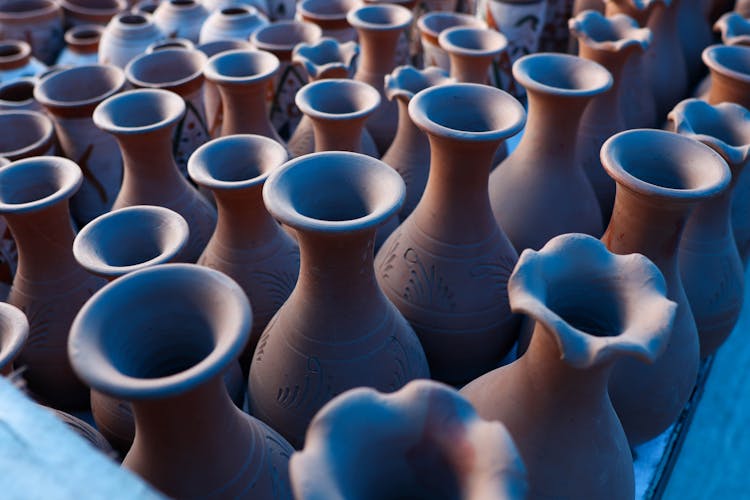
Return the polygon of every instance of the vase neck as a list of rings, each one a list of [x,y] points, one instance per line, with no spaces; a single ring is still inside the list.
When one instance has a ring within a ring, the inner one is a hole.
[[[256,134],[268,137],[274,138],[275,132],[268,117],[266,100],[268,80],[245,85],[217,85],[221,96],[223,113],[222,136],[241,133],[246,134]]]
[[[398,111],[398,119],[397,132],[391,147],[395,151],[428,151],[430,146],[427,136],[414,124],[408,112],[409,101],[402,99],[397,99]]]
[[[706,200],[696,205],[687,221],[682,238],[683,243],[693,240],[700,241],[711,241],[718,242],[732,239],[732,245],[736,245],[731,222],[731,209],[733,192],[739,177],[746,165],[727,162],[730,167],[732,176],[728,187],[717,196]]]
[[[492,62],[493,56],[481,57],[469,57],[456,54],[450,54],[450,65],[451,75],[457,82],[465,83],[488,84],[488,79],[489,68]]]
[[[395,55],[398,41],[403,30],[380,30],[374,31],[362,29],[358,30],[360,49],[360,59],[358,67],[358,72],[376,75],[383,75],[390,74],[395,67]],[[384,85],[381,82],[380,89]]]
[[[168,127],[140,134],[124,134],[116,136],[123,158],[123,184],[132,182],[157,186],[162,189],[181,177],[173,155],[173,144],[174,126]]]
[[[262,184],[242,189],[232,190],[214,190],[213,194],[216,201],[218,213],[217,225],[213,237],[226,247],[240,249],[252,248],[262,246],[268,242],[273,241],[281,229],[267,211],[262,198]]]
[[[711,82],[708,94],[705,100],[710,104],[715,105],[724,102],[733,102],[750,109],[750,84],[727,76],[714,70],[710,70],[711,76]]]
[[[330,120],[315,118],[311,118],[315,142],[315,152],[334,151],[341,151],[360,152],[362,132],[364,128],[367,117],[346,120]]]
[[[612,85],[609,90],[593,98],[585,110],[581,122],[581,127],[596,123],[609,127],[613,130],[625,130],[625,125],[621,110],[621,81],[624,67],[629,58],[634,54],[635,49],[629,48],[615,52],[594,49],[581,44],[579,53],[580,57],[600,64],[612,74]]]

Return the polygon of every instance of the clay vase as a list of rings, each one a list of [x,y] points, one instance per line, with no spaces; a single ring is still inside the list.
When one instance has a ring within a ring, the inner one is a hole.
[[[67,201],[82,183],[81,170],[70,160],[58,157],[42,156],[18,161],[0,169],[0,215],[4,216],[18,248],[18,267],[7,302],[21,309],[29,319],[30,329],[29,339],[18,358],[18,366],[25,366],[24,376],[30,392],[42,403],[56,408],[71,409],[85,409],[88,405],[88,392],[72,371],[65,348],[71,323],[78,310],[104,282],[99,278],[90,276],[75,261],[72,253],[73,233]]]
[[[681,0],[678,7],[677,18],[677,28],[680,46],[686,66],[689,85],[693,85],[699,81],[705,71],[700,59],[701,53],[705,48],[713,43],[712,27],[709,18],[709,11],[713,0]]]
[[[221,131],[221,125],[223,121],[221,98],[218,90],[216,86],[213,82],[204,79],[203,92],[203,98],[206,115],[206,123],[209,129],[209,134],[211,138],[215,138],[219,136]],[[237,40],[223,40],[200,45],[196,48],[202,52],[209,58],[220,53],[232,50],[241,49],[248,49],[252,46],[248,42]]]
[[[357,30],[361,51],[361,59],[358,64],[354,79],[368,84],[375,88],[381,95],[380,105],[367,122],[366,126],[373,138],[380,154],[384,154],[395,137],[398,121],[398,112],[396,103],[387,99],[384,93],[384,78],[396,68],[395,51],[401,33],[410,26],[413,17],[410,11],[402,6],[389,4],[359,6],[348,13],[347,20]]]
[[[43,112],[43,108],[34,98],[33,94],[36,80],[32,78],[25,77],[13,81],[0,84],[0,111],[9,111],[28,110],[32,111]]]
[[[295,18],[301,21],[309,22],[318,25],[322,30],[322,36],[332,38],[342,43],[353,41],[357,40],[357,33],[347,19],[348,12],[361,4],[358,0],[300,0],[297,5]]]
[[[143,13],[135,14],[126,12],[116,15],[107,25],[101,37],[99,47],[99,63],[108,64],[124,68],[130,61],[144,52],[153,43],[161,40],[166,37],[155,24],[151,15]]]
[[[252,413],[262,420],[273,422],[276,429],[296,447],[302,446],[308,425],[317,411],[335,396],[351,388],[363,386],[391,392],[398,389],[414,378],[429,378],[429,371],[422,347],[412,329],[378,286],[373,265],[373,248],[376,228],[397,213],[404,196],[403,182],[397,172],[373,157],[351,152],[325,152],[311,154],[289,161],[270,175],[264,188],[264,201],[269,212],[279,221],[295,230],[300,248],[300,274],[294,290],[265,330],[256,349],[249,375],[249,405]]]
[[[451,61],[448,53],[441,46],[439,42],[439,35],[445,30],[455,27],[463,27],[486,28],[488,24],[474,16],[455,12],[448,12],[438,11],[424,14],[417,21],[417,26],[420,33],[420,39],[422,51],[424,67],[433,66],[437,66],[447,71],[451,71]]]
[[[569,20],[570,34],[578,40],[578,55],[585,59],[597,62],[609,71],[613,78],[613,83],[610,90],[594,98],[586,108],[580,122],[577,139],[577,161],[582,167],[593,187],[600,207],[604,224],[608,223],[614,202],[615,192],[615,184],[602,167],[599,155],[602,144],[611,136],[626,129],[625,118],[620,110],[629,103],[623,102],[622,75],[626,63],[634,53],[642,53],[648,49],[651,39],[651,31],[647,28],[639,28],[635,20],[620,13],[607,18],[595,11],[586,11]]]
[[[195,262],[205,247],[216,224],[216,212],[206,199],[181,175],[174,160],[172,141],[176,127],[185,114],[185,101],[175,93],[159,89],[139,89],[125,92],[107,99],[94,109],[93,120],[97,127],[113,135],[117,141],[123,158],[123,180],[121,188],[113,205],[113,210],[134,205],[154,205],[170,208],[186,219],[190,229],[190,238],[177,260],[183,262]]]
[[[0,136],[0,157],[11,161],[38,156],[51,155],[55,154],[55,138],[54,127],[51,120],[44,114],[38,111],[20,110],[0,112],[0,128],[3,132]]]
[[[587,105],[597,96],[609,90],[613,82],[611,74],[600,64],[571,55],[547,53],[540,53],[522,57],[513,66],[513,77],[525,87],[528,97],[528,120],[524,134],[517,148],[490,174],[489,187],[491,205],[495,218],[519,253],[525,248],[540,249],[550,238],[563,233],[578,232],[599,236],[602,232],[602,219],[595,193],[581,165],[576,158],[577,136],[581,118]]]
[[[223,40],[236,40],[247,41],[252,34],[262,27],[268,24],[267,18],[254,7],[250,6],[229,6],[211,13],[202,25],[199,38],[199,44],[205,44],[211,42]]]
[[[0,376],[10,376],[13,372],[14,367],[13,363],[26,343],[29,336],[29,324],[27,319],[23,312],[16,307],[4,302],[0,302]]]
[[[186,111],[184,116],[177,125],[173,153],[180,172],[187,177],[187,163],[190,156],[199,146],[210,140],[203,99],[204,68],[208,59],[202,51],[175,48],[161,50],[136,57],[125,67],[125,73],[129,82],[136,88],[149,88],[169,90],[181,96],[185,100]]]
[[[20,78],[37,76],[46,70],[46,66],[31,55],[31,47],[27,42],[11,40],[0,41],[0,82],[12,82]]]
[[[400,66],[385,78],[385,91],[388,98],[397,102],[399,111],[399,125],[393,142],[381,159],[399,173],[406,184],[406,194],[404,204],[399,214],[399,218],[402,222],[411,214],[421,198],[427,183],[430,166],[430,144],[425,133],[416,126],[409,115],[408,108],[411,99],[420,91],[430,87],[454,82],[445,70],[432,66],[420,71],[410,66]]]
[[[32,54],[35,58],[47,65],[53,64],[63,47],[63,22],[62,9],[56,1],[50,0],[8,0],[0,4],[0,32],[6,40],[23,40],[31,46]]]
[[[461,393],[474,407],[482,419],[503,421],[517,445],[528,472],[529,498],[588,498],[631,499],[635,497],[633,464],[627,439],[607,391],[607,384],[615,365],[630,357],[652,364],[667,345],[677,305],[666,297],[667,286],[658,268],[642,255],[615,256],[595,239],[583,234],[567,234],[553,238],[539,251],[528,249],[523,252],[508,284],[508,291],[513,311],[528,315],[536,321],[528,350],[514,362],[478,378],[462,389]]]
[[[264,136],[285,144],[272,125],[269,116],[266,96],[274,76],[279,71],[280,63],[277,57],[267,52],[247,49],[227,51],[216,55],[209,59],[204,69],[205,78],[218,87],[222,105],[222,121],[221,136],[240,134],[254,134]]]
[[[293,451],[286,441],[268,426],[245,414],[232,403],[221,377],[240,353],[248,339],[252,314],[244,293],[237,284],[219,272],[189,264],[166,264],[128,274],[103,288],[81,311],[71,329],[68,352],[77,373],[93,390],[131,402],[137,429],[133,445],[123,461],[123,465],[169,497],[291,498],[286,462]],[[131,321],[121,321],[126,315]]]
[[[255,348],[263,331],[294,288],[299,271],[299,250],[296,243],[268,213],[263,203],[262,192],[266,180],[271,173],[287,160],[287,153],[284,147],[269,138],[255,135],[234,135],[214,140],[198,149],[190,159],[189,170],[191,177],[196,184],[211,191],[217,204],[218,218],[216,230],[197,263],[221,271],[237,282],[247,295],[253,311],[254,320],[250,338],[240,359],[244,374],[247,375]]]
[[[720,32],[722,41],[726,45],[741,45],[750,46],[750,20],[746,19],[736,12],[729,12],[720,17],[713,26],[714,31]]]
[[[295,102],[295,95],[308,79],[305,68],[292,61],[293,48],[300,43],[314,43],[321,37],[322,31],[317,25],[308,22],[290,21],[279,21],[259,29],[251,36],[250,41],[255,48],[274,54],[280,60],[280,67],[275,76],[272,84],[273,92],[269,95],[270,101],[270,119],[275,129],[284,140],[288,140],[301,120],[302,114]]]
[[[676,132],[695,139],[709,146],[722,156],[729,166],[732,176],[729,187],[718,196],[699,204],[690,215],[681,239],[679,249],[679,265],[685,289],[698,329],[701,357],[705,358],[715,353],[735,327],[742,307],[744,295],[744,268],[734,237],[731,218],[732,199],[748,193],[748,187],[743,193],[737,192],[737,182],[750,159],[750,111],[734,103],[725,103],[713,106],[697,99],[690,99],[680,103],[669,115]]]
[[[652,260],[662,272],[667,284],[667,295],[678,307],[668,346],[652,366],[633,360],[620,360],[612,373],[609,386],[613,404],[632,447],[657,437],[676,420],[692,393],[699,367],[699,342],[695,321],[681,280],[678,262],[678,245],[686,222],[693,208],[705,200],[718,195],[727,188],[731,175],[726,163],[718,154],[699,142],[673,133],[656,130],[633,130],[619,133],[605,143],[602,149],[602,164],[618,185],[612,218],[602,240],[612,252],[619,254],[640,253]]]
[[[208,17],[210,13],[198,0],[168,0],[160,3],[154,13],[154,21],[158,28],[169,38],[182,38],[187,39],[194,43],[198,43],[202,26]]]
[[[421,91],[409,103],[409,113],[413,121],[429,137],[431,152],[430,173],[423,196],[412,213],[383,245],[375,260],[378,281],[384,292],[414,328],[425,350],[433,378],[455,385],[466,382],[493,368],[513,346],[517,338],[518,318],[511,314],[507,299],[506,284],[517,258],[516,252],[493,218],[487,193],[487,183],[493,156],[500,143],[523,128],[525,114],[521,104],[504,92],[488,86],[472,84],[453,84],[434,87]]]
[[[97,64],[100,39],[104,31],[104,27],[97,25],[79,25],[67,30],[64,37],[66,45],[56,61],[57,66],[72,67]]]
[[[308,430],[305,448],[293,455],[290,461],[290,473],[295,499],[306,500],[324,498],[391,499],[400,498],[425,499],[448,498],[521,500],[526,492],[525,469],[515,445],[503,424],[481,420],[470,404],[453,389],[433,381],[417,379],[393,394],[383,394],[368,388],[352,389],[334,399],[315,416]]]
[[[109,65],[90,65],[65,70],[52,74],[42,79],[35,88],[34,95],[53,119],[62,152],[77,163],[83,172],[84,178],[83,184],[71,201],[71,211],[76,222],[82,226],[97,216],[110,210],[119,190],[122,179],[122,166],[116,142],[107,134],[98,129],[94,124],[92,117],[95,107],[109,97],[118,93],[125,87],[126,81],[121,69]]]
[[[114,16],[127,9],[128,3],[126,0],[58,0],[59,3],[63,10],[65,23],[69,27],[73,27],[81,25],[95,25],[104,26],[109,23]]]

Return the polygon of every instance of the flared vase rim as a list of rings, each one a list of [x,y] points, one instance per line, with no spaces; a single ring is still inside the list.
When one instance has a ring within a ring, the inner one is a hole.
[[[83,181],[83,175],[79,166],[74,162],[66,158],[55,156],[36,156],[15,161],[0,168],[0,182],[9,182],[2,178],[7,175],[19,175],[23,173],[30,175],[34,173],[33,181],[39,181],[39,172],[33,172],[31,168],[45,169],[58,180],[58,188],[53,192],[40,198],[19,203],[8,203],[0,199],[0,214],[10,215],[32,213],[48,208],[72,197],[79,189]]]

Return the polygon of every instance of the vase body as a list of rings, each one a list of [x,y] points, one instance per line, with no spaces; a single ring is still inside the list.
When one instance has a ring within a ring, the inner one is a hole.
[[[46,66],[33,57],[31,53],[31,47],[27,42],[10,40],[0,43],[0,83],[12,82],[20,78],[24,78],[28,77],[33,78],[46,71]]]
[[[154,21],[158,28],[169,38],[182,38],[190,40],[194,43],[198,43],[201,29],[202,26],[209,15],[209,11],[200,3],[194,0],[169,0],[159,4],[154,13]]]
[[[101,64],[109,64],[123,68],[133,59],[146,51],[149,45],[164,38],[164,35],[155,24],[151,15],[147,14],[140,14],[122,13],[114,17],[108,24],[100,40],[98,57]]]
[[[323,37],[330,37],[342,43],[357,40],[357,33],[347,20],[347,13],[360,4],[355,0],[301,0],[297,5],[295,18],[301,21],[310,22],[317,25],[321,28]]]
[[[373,249],[376,227],[396,213],[403,198],[403,183],[397,173],[377,160],[357,153],[327,152],[309,155],[290,161],[271,175],[264,189],[264,202],[272,215],[295,230],[300,248],[300,275],[292,293],[265,330],[256,349],[249,375],[250,408],[252,413],[265,421],[273,421],[276,429],[296,446],[302,445],[306,428],[316,412],[333,397],[353,387],[365,386],[388,392],[396,390],[412,379],[430,377],[423,351],[413,330],[378,287],[373,266]],[[302,192],[314,193],[319,200],[314,206],[299,201]],[[367,193],[368,186],[379,186],[375,191]]]
[[[58,3],[51,0],[10,0],[0,5],[0,31],[5,39],[26,41],[31,47],[32,55],[43,63],[48,65],[53,64],[64,45],[63,38],[63,21],[62,10]]]
[[[87,65],[92,65],[98,63],[98,52],[100,39],[105,27],[97,25],[80,25],[69,29],[65,34],[65,39],[66,45],[60,54],[56,62],[56,66],[67,67],[73,67]]]
[[[441,32],[447,29],[458,26],[485,27],[487,26],[485,22],[472,15],[463,14],[454,12],[447,12],[439,11],[424,14],[417,20],[417,24],[420,34],[420,40],[424,67],[433,66],[437,66],[447,71],[451,70],[449,54],[441,47],[438,39]]]
[[[252,34],[262,27],[268,24],[267,18],[260,13],[255,7],[249,6],[233,6],[222,8],[214,12],[206,19],[201,28],[199,39],[199,44],[204,44],[216,41],[225,40],[236,40],[247,41]]]

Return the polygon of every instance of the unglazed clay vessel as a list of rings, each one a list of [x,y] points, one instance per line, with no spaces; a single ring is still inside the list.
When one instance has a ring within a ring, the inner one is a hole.
[[[81,227],[97,216],[110,210],[120,188],[122,177],[122,163],[116,142],[110,135],[98,129],[91,118],[97,105],[124,89],[126,82],[124,72],[115,66],[94,64],[60,71],[43,78],[35,87],[34,96],[44,107],[53,119],[62,154],[76,162],[83,172],[84,178],[81,188],[71,200],[71,211],[76,221]]]
[[[417,25],[420,35],[420,40],[424,66],[438,66],[447,71],[451,71],[451,63],[449,54],[441,46],[439,42],[439,36],[442,31],[455,27],[463,27],[486,28],[487,26],[485,22],[475,16],[453,12],[438,11],[423,14],[417,21]]]
[[[718,104],[722,102],[734,102],[750,110],[750,47],[739,45],[712,45],[704,50],[702,57],[703,61],[710,71],[711,77],[711,85],[705,100],[711,104]]]
[[[692,210],[700,203],[719,194],[727,188],[731,175],[725,161],[708,147],[694,140],[670,132],[643,129],[621,132],[604,143],[601,159],[604,167],[618,185],[612,218],[602,240],[610,251],[619,254],[640,253],[652,260],[662,272],[667,284],[667,295],[678,307],[668,345],[657,361],[650,366],[635,360],[620,360],[614,370],[609,385],[612,401],[630,442],[634,446],[654,438],[665,430],[675,421],[693,391],[699,367],[699,342],[695,321],[681,280],[678,262],[678,246],[683,229]]]
[[[715,353],[735,327],[742,307],[744,295],[744,266],[736,244],[731,220],[732,200],[741,200],[747,208],[749,202],[742,200],[748,193],[747,177],[742,175],[750,157],[750,111],[734,103],[724,103],[713,106],[696,98],[680,102],[669,116],[676,132],[698,140],[712,148],[724,158],[731,170],[732,178],[728,188],[719,196],[699,204],[691,214],[681,238],[679,250],[679,263],[683,282],[698,329],[701,357],[705,358]],[[744,180],[743,191],[737,190],[739,180]],[[745,216],[744,227],[750,227]]]
[[[599,236],[603,230],[601,214],[594,190],[576,157],[577,135],[581,118],[587,105],[595,98],[611,88],[613,80],[608,70],[599,64],[571,55],[547,53],[540,53],[522,57],[513,66],[513,77],[525,87],[528,97],[528,120],[524,134],[517,148],[490,174],[489,187],[492,210],[496,219],[519,253],[526,248],[539,249],[553,236],[570,232],[579,232]]]
[[[746,19],[737,12],[728,12],[717,20],[713,27],[714,31],[720,31],[723,44],[730,45],[742,45],[746,46],[750,45],[750,20]]]
[[[381,95],[380,105],[373,115],[368,119],[367,128],[374,140],[380,154],[384,154],[395,137],[398,121],[398,110],[395,102],[388,100],[384,94],[384,78],[396,68],[396,49],[400,34],[410,26],[413,16],[409,10],[399,5],[382,4],[358,6],[347,14],[347,21],[357,30],[361,53],[354,79],[372,85]]]
[[[333,38],[342,43],[357,40],[357,33],[347,19],[348,12],[361,4],[358,0],[300,0],[297,5],[295,17],[300,20],[313,23],[319,26],[322,30],[323,36]]]
[[[255,8],[256,7],[235,5],[222,8],[212,13],[202,25],[199,38],[199,44],[205,44],[211,42],[223,40],[238,40],[247,41],[252,34],[262,27],[268,24],[268,19]]]
[[[373,250],[376,228],[397,213],[403,201],[404,185],[398,173],[378,160],[362,154],[346,152],[325,152],[307,155],[290,161],[272,173],[264,188],[264,201],[268,210],[277,220],[294,229],[300,246],[301,266],[299,278],[290,296],[266,328],[256,349],[249,374],[249,407],[255,416],[270,423],[296,447],[302,447],[306,430],[315,413],[333,397],[351,388],[363,386],[390,392],[417,378],[430,378],[427,361],[416,334],[378,286],[373,265]]]
[[[441,48],[447,52],[450,59],[450,74],[457,82],[468,83],[487,84],[491,65],[507,47],[507,39],[499,32],[485,28],[465,27],[455,27],[442,31],[438,39]]]
[[[26,343],[29,336],[29,324],[27,318],[21,310],[14,306],[0,301],[0,375],[5,376],[9,376],[13,373],[14,361],[17,357]]]
[[[65,38],[66,46],[57,58],[56,65],[71,67],[77,66],[92,65],[98,63],[98,52],[100,40],[104,30],[104,26],[85,24],[70,28],[65,34]]]
[[[100,40],[99,49],[99,62],[103,64],[109,64],[123,68],[133,59],[144,52],[153,43],[161,40],[166,37],[155,24],[151,15],[145,13],[137,14],[125,12],[114,17],[108,24]]]
[[[372,500],[405,498],[424,499],[514,500],[524,498],[527,489],[524,465],[510,436],[502,423],[481,420],[468,402],[453,389],[433,381],[416,380],[393,394],[383,394],[368,388],[353,389],[335,398],[316,415],[308,430],[305,448],[293,455],[290,461],[290,474],[295,497],[300,500],[326,499],[335,500],[351,499]]]
[[[208,17],[210,13],[199,0],[168,0],[160,3],[154,12],[154,22],[165,35],[169,38],[184,38],[189,40],[194,43],[198,43],[201,28]]]
[[[37,79],[25,77],[10,82],[0,83],[0,111],[7,111],[26,110],[43,112],[43,108],[34,98],[33,94]]]
[[[493,156],[501,142],[522,129],[525,118],[523,107],[507,93],[488,86],[473,84],[447,84],[420,91],[409,103],[409,113],[416,126],[425,132],[430,141],[431,153],[430,173],[423,196],[412,213],[384,244],[375,261],[378,281],[384,292],[414,328],[425,350],[433,378],[453,384],[464,383],[492,369],[512,347],[517,338],[518,318],[511,314],[508,304],[506,285],[518,255],[493,218],[487,193],[487,183]]]
[[[610,90],[594,98],[584,111],[578,130],[576,154],[578,163],[582,166],[596,193],[604,224],[608,223],[614,202],[615,184],[602,167],[599,157],[602,144],[611,136],[628,128],[621,109],[632,104],[623,98],[622,77],[624,67],[633,54],[642,53],[648,49],[651,41],[651,31],[647,28],[639,28],[635,20],[623,14],[617,14],[607,18],[595,11],[585,11],[569,21],[570,34],[578,40],[578,56],[599,63],[609,71],[614,81]]]
[[[169,497],[238,498],[291,498],[286,462],[293,451],[285,440],[268,426],[245,414],[232,403],[221,376],[240,353],[248,339],[252,315],[245,294],[235,282],[219,272],[190,264],[166,264],[128,274],[103,288],[81,311],[71,329],[68,351],[76,372],[92,389],[132,403],[137,429],[134,443],[123,462],[124,467],[134,472]]]
[[[127,0],[58,0],[59,3],[63,10],[66,25],[72,27],[83,25],[96,25],[103,26],[107,24],[113,17],[126,9],[128,5]]]
[[[125,92],[105,100],[94,111],[93,120],[98,127],[114,136],[118,143],[123,157],[123,179],[122,186],[113,205],[113,209],[136,205],[156,205],[171,209],[183,216],[188,223],[190,230],[190,239],[177,260],[184,262],[195,262],[205,247],[216,224],[216,212],[206,199],[181,175],[174,160],[172,139],[177,125],[184,116],[185,104],[181,97],[169,91],[158,89],[139,89]]]
[[[385,78],[385,92],[388,99],[397,100],[399,112],[399,123],[396,135],[392,144],[383,156],[382,160],[401,174],[406,186],[406,195],[404,204],[398,218],[403,221],[413,211],[420,199],[427,183],[430,165],[430,146],[426,135],[414,123],[409,115],[408,108],[411,99],[420,91],[433,86],[453,82],[446,71],[437,67],[428,67],[422,71],[410,66],[400,66]]]
[[[528,249],[523,252],[508,284],[511,307],[515,312],[527,314],[536,321],[530,347],[517,361],[484,375],[460,390],[482,419],[503,421],[517,445],[528,472],[529,498],[582,498],[632,499],[635,495],[633,464],[627,439],[607,393],[607,384],[615,364],[631,357],[652,364],[667,345],[677,305],[666,297],[667,287],[659,269],[642,255],[616,256],[607,251],[604,245],[588,235],[567,234],[553,238],[539,251]]]
[[[12,82],[20,78],[27,77],[35,77],[42,73],[46,70],[46,66],[31,55],[31,47],[27,42],[14,40],[7,40],[0,42],[0,82]]]
[[[53,64],[64,45],[63,36],[63,20],[62,9],[56,1],[50,0],[7,0],[0,4],[0,32],[5,40],[25,40],[31,47],[32,55],[43,63],[48,65]]]
[[[68,201],[82,183],[82,173],[73,161],[59,157],[41,156],[17,161],[0,169],[0,215],[4,216],[18,248],[19,257],[18,266],[7,302],[21,309],[29,319],[30,329],[29,339],[18,358],[18,366],[25,366],[24,377],[30,391],[36,399],[50,406],[66,409],[85,409],[88,405],[88,392],[72,371],[65,348],[71,323],[78,310],[103,283],[101,279],[90,275],[76,263],[72,251],[74,233],[70,221]]]
[[[0,135],[0,157],[11,161],[45,155],[53,155],[55,151],[55,136],[53,122],[42,112],[26,110],[15,110],[13,111],[0,111]]]
[[[236,281],[248,296],[254,315],[253,328],[241,359],[244,373],[248,373],[254,350],[263,331],[294,288],[299,270],[299,250],[296,243],[268,213],[263,203],[262,192],[266,180],[271,173],[287,160],[287,153],[284,147],[269,138],[255,135],[234,135],[214,140],[198,149],[190,158],[189,173],[195,183],[211,191],[217,204],[218,218],[216,230],[197,263],[221,271]]]

